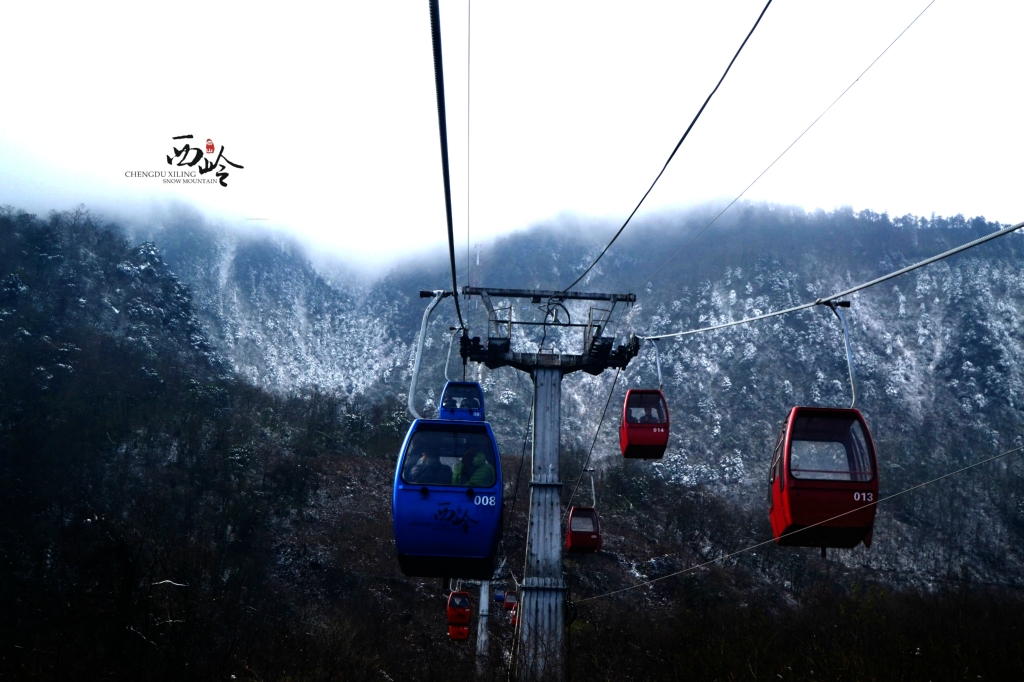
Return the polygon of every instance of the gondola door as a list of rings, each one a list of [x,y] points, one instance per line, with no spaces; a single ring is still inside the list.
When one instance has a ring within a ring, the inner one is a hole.
[[[875,450],[867,425],[859,410],[800,407],[794,407],[776,441],[769,477],[770,488],[769,513],[774,537],[778,544],[788,546],[851,548],[863,542],[870,547],[879,488]]]
[[[443,389],[439,409],[439,419],[467,421],[486,421],[486,415],[483,393],[479,383],[448,381]]]
[[[566,551],[570,553],[592,553],[601,551],[602,541],[599,517],[595,508],[587,507],[572,507],[568,517],[568,526],[566,534]]]
[[[665,454],[670,428],[670,421],[666,400],[661,390],[651,389],[629,389],[626,394],[620,426],[620,448],[623,456],[627,458],[660,459]]]
[[[464,641],[469,639],[469,626],[449,625],[448,629],[449,631],[449,636],[452,641]]]
[[[471,618],[470,593],[463,591],[454,591],[449,596],[446,611],[450,639],[454,641],[463,641],[469,639],[469,625]]]
[[[449,625],[469,625],[471,617],[470,594],[465,591],[455,591],[449,594],[446,612],[447,618]]]
[[[502,488],[500,461],[492,431],[486,422],[416,420],[411,427],[397,465],[393,487],[392,511],[396,548],[401,569],[408,576],[490,580],[493,574],[494,563],[501,532]]]

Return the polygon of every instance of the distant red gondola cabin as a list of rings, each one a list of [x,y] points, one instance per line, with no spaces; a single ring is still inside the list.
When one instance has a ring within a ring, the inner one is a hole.
[[[449,625],[468,625],[471,618],[471,611],[469,593],[464,591],[453,592],[449,595],[447,607],[447,619]]]
[[[620,426],[620,448],[623,456],[627,458],[652,459],[659,459],[663,457],[667,446],[670,424],[668,408],[662,391],[654,389],[629,389],[626,394]]]
[[[572,553],[593,553],[601,550],[602,542],[599,517],[596,510],[590,507],[572,507],[569,514],[568,523],[568,529],[566,535],[566,551]]]
[[[518,602],[518,597],[517,592],[513,591],[506,591],[503,601],[503,609],[509,611],[513,610]]]
[[[830,548],[853,548],[862,542],[870,547],[879,489],[876,454],[868,427],[859,410],[803,407],[794,407],[777,437],[770,468],[769,514],[774,537],[778,545]]]

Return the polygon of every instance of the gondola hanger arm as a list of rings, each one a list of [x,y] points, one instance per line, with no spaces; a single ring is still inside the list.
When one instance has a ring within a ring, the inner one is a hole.
[[[590,475],[591,490],[592,496],[592,507],[596,509],[596,493],[594,477],[595,469],[592,467],[587,470]]]
[[[660,362],[660,355],[658,343],[658,339],[653,339],[653,343],[655,351],[656,359],[656,365],[658,377],[659,385],[659,390],[663,390],[663,383],[662,372]]]
[[[455,338],[459,331],[463,331],[464,334],[466,330],[461,330],[458,328],[451,328],[451,331],[449,347],[446,359],[444,374],[446,381],[451,381],[448,372],[451,353]]]
[[[442,290],[426,291],[421,290],[419,294],[421,298],[434,297],[425,311],[422,319],[408,399],[408,409],[415,419],[421,418],[414,405],[415,393],[425,340],[426,330],[430,315],[439,302],[446,297],[451,295],[451,292]]]
[[[830,308],[840,321],[842,325],[847,356],[852,399],[850,409],[855,408],[856,402],[856,393],[852,354],[849,331],[845,318],[839,310],[839,308],[851,308],[851,301],[840,301],[828,300],[821,303]]]

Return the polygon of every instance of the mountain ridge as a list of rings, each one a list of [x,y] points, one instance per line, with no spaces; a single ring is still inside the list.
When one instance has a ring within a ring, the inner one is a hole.
[[[185,664],[252,679],[282,676],[444,679],[473,667],[465,652],[445,641],[440,608],[444,588],[401,576],[393,559],[387,494],[395,455],[410,419],[404,405],[423,305],[416,292],[449,279],[444,260],[403,264],[374,282],[358,282],[310,261],[299,245],[278,236],[226,234],[200,221],[143,233],[97,224],[83,209],[38,218],[7,209],[0,214],[0,459],[2,492],[0,605],[13,616],[1,626],[8,670],[15,676],[55,677],[73,668],[127,678],[188,678]],[[657,462],[622,461],[614,429],[623,390],[657,382],[650,343],[619,377],[594,453],[605,551],[593,557],[565,557],[575,599],[595,596],[711,562],[697,571],[581,606],[573,638],[583,669],[656,679],[668,669],[615,655],[613,640],[714,678],[746,672],[677,642],[681,635],[757,657],[762,649],[752,621],[773,630],[769,668],[811,680],[814,669],[787,656],[785,642],[810,630],[834,648],[816,654],[838,670],[908,670],[903,649],[921,645],[941,671],[957,646],[985,675],[1012,676],[1013,658],[994,656],[1018,631],[1024,509],[1022,462],[1009,458],[881,505],[872,548],[829,554],[766,545],[720,562],[722,556],[770,539],[764,504],[768,458],[777,426],[793,403],[849,404],[843,335],[830,311],[817,309],[659,345],[674,426],[666,458]],[[1012,237],[853,296],[849,314],[859,398],[878,445],[883,496],[1021,443],[1021,242]],[[638,304],[617,317],[619,339],[632,331],[672,331],[812,300],[996,229],[982,219],[892,219],[868,212],[807,213],[782,207],[750,206],[642,290]],[[564,241],[551,226],[495,241],[468,279],[553,288],[600,249],[600,235],[574,231]],[[526,495],[520,457],[529,447],[530,381],[511,369],[487,371],[470,364],[466,376],[481,381],[499,442],[509,498]],[[616,290],[638,280],[641,265],[672,253],[704,223],[700,214],[638,227],[600,264],[588,286]],[[614,377],[571,374],[563,380],[561,477],[568,484],[579,476]],[[427,416],[435,411],[455,312],[448,303],[430,321],[416,405]],[[517,348],[579,351],[578,333],[553,326],[515,337]],[[509,511],[504,550],[513,576],[522,572],[526,499]],[[512,633],[496,618],[491,659],[501,661]],[[469,301],[463,309],[475,335],[483,329],[483,309]],[[987,637],[975,646],[960,638],[966,622]],[[517,320],[541,313],[529,303],[512,311]],[[914,622],[932,618],[951,627],[927,630]],[[44,661],[23,652],[34,649],[61,652]],[[575,320],[587,314],[583,304],[567,304]],[[634,641],[642,622],[659,624]],[[448,374],[461,377],[456,351]]]

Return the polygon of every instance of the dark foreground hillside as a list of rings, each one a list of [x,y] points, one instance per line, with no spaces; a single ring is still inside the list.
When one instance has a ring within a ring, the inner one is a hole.
[[[134,247],[81,211],[40,219],[6,210],[0,217],[0,678],[15,680],[463,680],[473,677],[473,646],[446,641],[441,584],[401,577],[393,557],[388,496],[395,453],[408,421],[401,401],[310,389],[274,395],[241,380],[210,345],[186,287],[150,243]],[[949,570],[929,592],[888,587],[884,576],[804,551],[766,550],[608,599],[580,602],[570,633],[571,677],[576,680],[938,680],[1017,679],[1024,675],[1024,598],[1013,587],[978,584],[969,571]],[[597,483],[607,529],[607,552],[565,562],[577,600],[684,568],[762,531],[765,520],[701,484],[681,488],[634,465],[608,469]],[[526,480],[516,482],[522,442],[503,448],[509,496],[519,489],[506,540],[513,565],[522,554]],[[492,655],[485,679],[503,679],[511,626],[499,611],[491,624]],[[580,451],[565,447],[564,478],[579,474]]]

